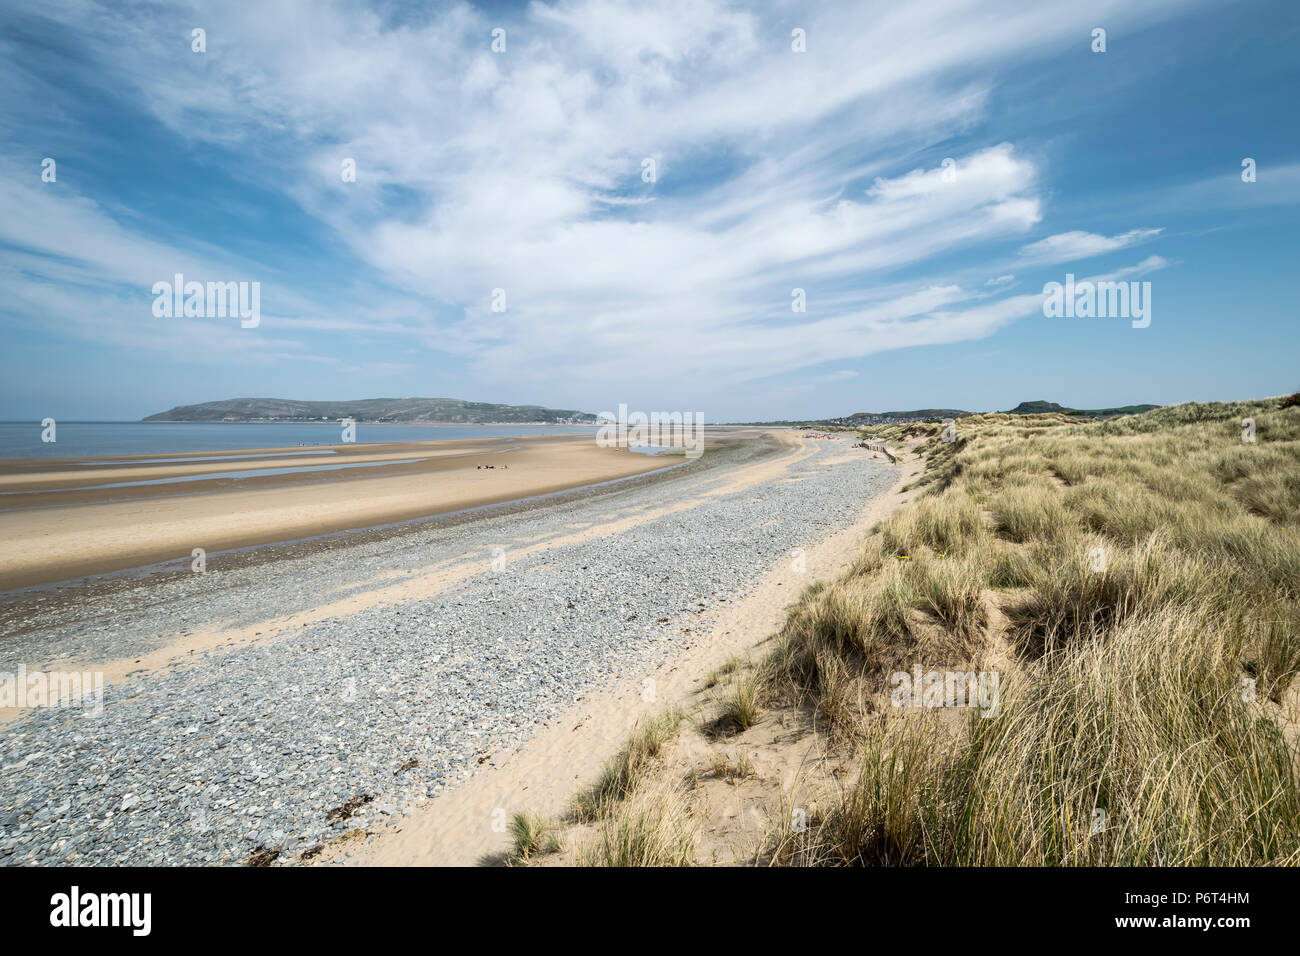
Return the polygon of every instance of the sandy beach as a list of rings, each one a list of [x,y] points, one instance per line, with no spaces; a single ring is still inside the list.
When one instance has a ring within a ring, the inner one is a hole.
[[[0,555],[0,591],[183,558],[187,563],[194,548],[215,552],[407,520],[525,498],[650,472],[683,463],[682,456],[656,456],[597,446],[590,436],[531,437],[259,449],[192,455],[0,461],[0,533],[6,544]]]
[[[898,483],[898,469],[845,441],[808,441],[792,431],[748,432],[718,441],[693,464],[565,442],[509,442],[519,449],[487,457],[505,443],[470,445],[413,465],[390,462],[411,449],[347,449],[383,463],[371,470],[423,469],[351,480],[267,476],[266,486],[178,495],[173,484],[138,501],[94,501],[3,513],[7,533],[29,521],[23,543],[38,568],[42,516],[60,516],[62,534],[156,546],[175,514],[219,540],[249,541],[250,512],[233,510],[260,501],[262,534],[273,536],[405,512],[405,493],[468,503],[570,485],[552,497],[320,539],[310,546],[270,545],[226,553],[200,574],[189,571],[189,540],[166,538],[176,567],[8,593],[0,604],[0,672],[94,673],[103,680],[102,708],[88,718],[81,707],[0,707],[0,760],[7,768],[0,796],[18,824],[0,862],[192,863],[469,862],[502,846],[497,813],[546,793],[555,800],[642,711],[645,680],[657,681],[666,700],[705,658],[754,643],[815,573],[835,564],[862,532],[870,503]],[[103,467],[101,482],[122,481],[123,464]],[[483,473],[477,454],[513,465]],[[75,524],[77,512],[99,517],[91,532]],[[480,773],[485,783],[449,800]],[[144,533],[121,514],[149,521]],[[115,561],[130,561],[133,551],[120,546]],[[447,489],[437,498],[420,483]],[[97,494],[63,489],[39,494]]]

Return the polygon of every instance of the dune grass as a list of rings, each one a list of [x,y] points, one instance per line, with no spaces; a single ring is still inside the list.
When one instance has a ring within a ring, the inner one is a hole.
[[[598,780],[576,796],[571,809],[575,819],[584,823],[605,819],[636,791],[665,745],[677,732],[685,716],[681,710],[674,708],[647,720],[638,727],[619,754],[604,767]]]
[[[1099,422],[1076,422],[1060,416],[973,416],[958,423],[959,441],[945,442],[924,429],[928,494],[884,523],[845,578],[808,592],[790,615],[768,672],[772,691],[820,709],[852,744],[856,777],[802,830],[777,825],[768,835],[763,852],[774,865],[1293,865],[1300,861],[1300,790],[1294,731],[1300,646],[1300,400],[1178,406]],[[1001,706],[990,720],[968,711],[958,722],[881,706],[890,672],[976,664],[999,659]],[[987,628],[993,607],[1004,612],[1002,631]],[[1243,418],[1255,422],[1255,443],[1243,441]]]
[[[616,867],[652,867],[687,866],[692,864],[696,845],[696,830],[688,806],[680,793],[672,791],[665,793],[650,793],[638,795],[609,814],[600,825],[595,835],[580,847],[576,855],[579,866]]]
[[[1262,401],[1178,406],[1102,421],[994,414],[960,419],[954,442],[933,422],[865,430],[861,436],[925,455],[922,496],[881,523],[842,578],[809,586],[791,611],[768,658],[751,666],[735,658],[706,681],[714,699],[713,745],[753,725],[767,711],[803,710],[846,776],[806,809],[782,805],[752,858],[773,865],[1296,865],[1300,858],[1300,422],[1300,395]],[[574,818],[596,826],[576,855],[583,865],[687,865],[695,861],[698,835],[689,794],[656,778],[657,757],[684,717],[673,711],[641,726],[596,782],[575,799]],[[999,700],[992,710],[892,706],[891,685],[914,670],[996,673]],[[545,823],[521,820],[515,842],[525,859],[546,845]],[[750,776],[744,762],[718,751],[713,776],[735,783]],[[1254,442],[1243,441],[1245,418],[1254,423]]]
[[[559,837],[559,824],[555,821],[544,819],[535,813],[517,812],[511,818],[508,824],[508,832],[511,839],[511,849],[507,857],[512,864],[525,864],[536,855],[559,852],[561,845]]]
[[[708,729],[717,736],[729,736],[743,732],[758,722],[762,713],[761,701],[764,687],[759,674],[752,672],[738,675],[718,697],[718,712]]]

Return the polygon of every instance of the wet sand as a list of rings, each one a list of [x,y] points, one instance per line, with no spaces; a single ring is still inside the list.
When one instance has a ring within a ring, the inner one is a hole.
[[[9,590],[185,558],[197,547],[209,553],[437,515],[569,489],[663,469],[682,462],[682,456],[654,456],[598,446],[587,436],[539,436],[294,448],[262,448],[237,451],[0,462],[0,590]]]

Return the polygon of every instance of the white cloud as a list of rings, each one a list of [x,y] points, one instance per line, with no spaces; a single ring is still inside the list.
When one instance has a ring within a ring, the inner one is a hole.
[[[1153,238],[1162,232],[1164,228],[1137,228],[1116,236],[1109,237],[1078,230],[1053,235],[1022,247],[1020,253],[1022,259],[1031,263],[1059,263],[1094,257],[1126,248]]]
[[[846,2],[799,13],[809,52],[790,52],[791,15],[783,8],[744,11],[714,0],[676,0],[654,5],[576,0],[488,14],[460,2],[396,26],[359,5],[282,2],[128,14],[57,0],[47,13],[77,29],[96,79],[132,90],[152,118],[220,158],[237,149],[240,175],[292,197],[356,259],[348,265],[390,288],[381,300],[330,302],[306,286],[285,297],[284,331],[351,336],[372,328],[411,336],[459,357],[485,382],[572,378],[610,389],[695,372],[716,386],[892,349],[978,338],[1027,313],[1024,296],[999,300],[959,287],[930,263],[944,253],[1021,239],[1044,218],[1038,164],[1009,142],[957,154],[954,179],[947,181],[936,162],[897,164],[982,118],[998,66],[1049,55],[1127,3],[1104,0],[1081,12],[1073,2],[986,4],[949,0],[879,9]],[[256,267],[195,242],[175,250],[110,215],[68,185],[59,203],[27,190],[0,210],[27,224],[38,211],[46,228],[11,227],[4,238],[32,251],[76,260],[47,263],[48,275],[137,283],[186,258]],[[1127,247],[1161,231],[1139,228],[1110,238],[1080,231],[1059,234],[1023,247],[1025,259],[1067,261]],[[208,30],[208,54],[189,51],[188,28],[199,21]],[[508,52],[495,56],[488,47],[493,26],[507,28]],[[357,159],[357,182],[339,181],[342,157]],[[507,289],[508,312],[489,311],[492,289]],[[640,181],[644,157],[656,157],[658,183]],[[790,291],[805,288],[808,312],[791,313]],[[1176,4],[1161,1],[1143,9],[1142,18],[1165,16]],[[892,272],[906,267],[930,277],[901,282]],[[385,189],[397,186],[406,198],[395,205]],[[306,351],[281,341],[278,356]]]
[[[1089,277],[1086,281],[1101,282],[1127,280],[1167,268],[1170,264],[1168,260],[1158,255],[1153,255],[1132,266],[1122,268],[1106,274]]]

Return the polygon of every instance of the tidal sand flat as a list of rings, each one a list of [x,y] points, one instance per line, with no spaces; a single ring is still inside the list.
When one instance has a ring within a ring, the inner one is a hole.
[[[625,449],[598,447],[590,436],[540,436],[357,445],[349,444],[307,449],[250,449],[201,455],[15,460],[0,462],[0,534],[7,544],[0,554],[0,589],[6,590],[188,557],[196,547],[207,553],[407,520],[533,496],[649,472],[682,463],[682,457],[643,455]]]
[[[895,484],[896,469],[842,442],[806,443],[784,432],[720,448],[713,467],[673,471],[652,486],[618,483],[519,512],[499,512],[450,527],[420,526],[377,540],[340,539],[336,547],[305,556],[162,580],[124,580],[112,596],[93,602],[46,596],[24,608],[24,626],[0,647],[0,670],[51,665],[67,669],[128,660],[139,670],[107,681],[101,715],[90,719],[77,709],[44,708],[13,715],[0,738],[0,797],[8,810],[0,862],[245,863],[260,850],[282,863],[342,857],[341,837],[398,819],[499,760],[569,713],[577,700],[622,679],[636,681],[705,638],[704,610],[725,607],[793,553],[853,523],[871,498]]]

